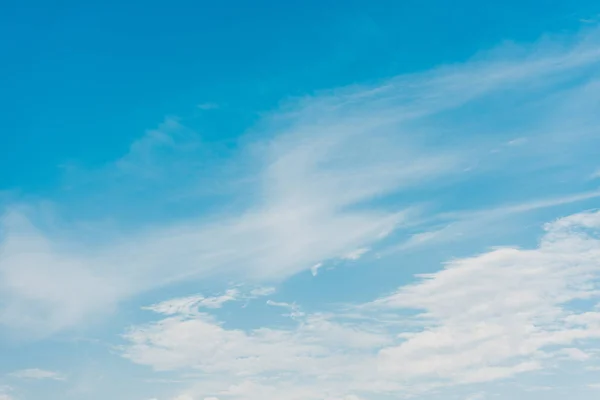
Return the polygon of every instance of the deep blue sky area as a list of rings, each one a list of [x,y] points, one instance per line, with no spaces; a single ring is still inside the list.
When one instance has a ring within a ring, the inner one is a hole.
[[[417,1],[143,1],[56,1],[4,0],[0,14],[0,119],[0,189],[44,190],[60,180],[62,163],[83,163],[87,167],[98,166],[123,154],[132,140],[160,123],[164,116],[175,115],[194,120],[205,136],[235,145],[227,139],[240,134],[258,118],[258,113],[272,109],[281,101],[292,96],[303,96],[321,89],[357,83],[374,82],[382,78],[464,60],[483,48],[488,48],[507,40],[532,41],[543,32],[561,33],[581,28],[581,20],[594,15],[594,1],[518,1],[496,2],[455,1],[451,2]],[[221,111],[204,117],[195,108],[197,104],[217,103]]]

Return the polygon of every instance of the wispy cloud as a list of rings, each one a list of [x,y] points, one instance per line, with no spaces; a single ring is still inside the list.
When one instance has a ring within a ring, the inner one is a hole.
[[[322,263],[318,263],[314,265],[310,268],[310,269],[313,276],[317,276],[318,274],[319,268],[320,270],[323,265]]]
[[[486,394],[482,392],[477,392],[479,393],[475,393],[469,396],[468,396],[466,400],[484,400],[487,398]]]
[[[147,307],[148,310],[167,315],[188,315],[197,314],[200,308],[214,309],[223,307],[224,303],[245,300],[250,300],[273,294],[274,289],[270,288],[260,288],[254,289],[247,293],[245,293],[238,288],[233,288],[228,290],[223,294],[218,296],[206,297],[202,295],[197,295],[173,299]]]
[[[369,252],[369,248],[361,248],[354,250],[343,256],[342,258],[348,260],[355,261],[359,259],[365,254]]]
[[[592,389],[596,389],[600,390],[600,384],[589,384],[588,387]]]
[[[201,110],[209,110],[218,109],[219,107],[219,105],[215,103],[208,102],[206,103],[202,103],[197,105],[197,108]]]
[[[15,371],[9,374],[10,377],[21,379],[34,380],[56,380],[61,381],[66,380],[66,377],[62,374],[58,372],[45,370],[36,368],[31,369],[27,369]]]
[[[380,255],[388,255],[400,251],[410,250],[429,245],[438,245],[444,243],[456,241],[463,241],[475,236],[480,235],[486,226],[496,225],[497,229],[500,221],[517,217],[525,213],[600,198],[600,191],[591,191],[559,197],[528,201],[520,204],[505,205],[488,209],[457,212],[450,212],[442,213],[428,217],[428,221],[424,221],[424,225],[433,223],[438,226],[432,230],[428,230],[414,234],[400,244],[387,247],[380,251]]]
[[[598,122],[597,110],[590,106],[598,95],[596,70],[600,57],[596,38],[593,34],[560,46],[527,48],[518,56],[508,56],[500,51],[482,56],[463,65],[449,66],[421,74],[401,76],[372,87],[355,87],[323,93],[285,105],[256,126],[254,140],[229,163],[246,166],[237,178],[248,183],[219,204],[231,202],[231,207],[209,215],[188,215],[184,221],[158,221],[102,231],[85,240],[79,226],[42,224],[17,205],[4,215],[0,261],[0,323],[39,334],[47,334],[79,324],[88,318],[108,312],[121,300],[153,288],[191,279],[229,279],[233,276],[256,282],[278,282],[326,260],[341,258],[360,248],[369,248],[408,218],[406,212],[423,201],[417,191],[499,171],[504,173],[517,162],[522,170],[559,162],[589,148]],[[130,192],[138,206],[182,183],[185,187],[191,182],[182,171],[219,171],[219,164],[197,165],[205,148],[199,138],[173,118],[132,145],[130,153],[90,177],[95,193],[105,190],[94,179],[106,183],[105,175],[122,177],[123,190],[149,185],[156,191]],[[530,127],[529,142],[490,158],[490,150],[517,137],[517,127],[496,127],[501,115],[517,109],[498,110],[498,97],[517,107],[526,126]],[[477,106],[488,111],[474,121],[464,108]],[[392,196],[403,200],[391,204],[384,201]]]

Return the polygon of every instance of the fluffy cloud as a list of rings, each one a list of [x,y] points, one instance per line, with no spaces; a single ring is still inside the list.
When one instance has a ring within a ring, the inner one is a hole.
[[[423,276],[419,283],[402,288],[396,293],[373,302],[371,306],[390,310],[411,308],[424,311],[418,318],[431,327],[423,331],[403,334],[405,341],[399,345],[381,350],[379,357],[384,372],[393,376],[426,376],[434,371],[437,377],[452,382],[474,382],[491,380],[543,367],[546,359],[555,355],[551,348],[558,346],[566,346],[600,336],[600,325],[595,321],[599,314],[593,311],[584,312],[573,305],[575,300],[590,301],[598,297],[598,274],[600,270],[600,242],[597,234],[600,227],[600,212],[576,214],[545,225],[546,232],[537,249],[529,250],[509,248],[499,249],[471,258],[452,261],[441,272]]]
[[[600,297],[598,286],[600,275],[600,212],[583,212],[548,223],[537,248],[532,249],[500,248],[472,257],[451,261],[440,271],[418,277],[416,282],[369,303],[353,306],[353,314],[306,314],[294,306],[270,302],[291,309],[296,325],[287,329],[266,327],[247,331],[224,328],[214,317],[202,312],[172,315],[157,322],[132,328],[125,337],[129,343],[124,349],[124,356],[137,363],[148,365],[160,370],[189,370],[203,375],[191,393],[223,399],[254,399],[265,398],[298,399],[351,398],[346,396],[408,395],[442,386],[467,384],[502,379],[518,374],[552,367],[565,357],[582,362],[588,360],[589,340],[600,338],[600,313],[593,307]]]

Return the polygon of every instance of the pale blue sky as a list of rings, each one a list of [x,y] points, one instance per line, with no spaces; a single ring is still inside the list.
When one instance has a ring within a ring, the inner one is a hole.
[[[42,2],[38,0],[3,3],[0,15],[0,103],[3,121],[0,141],[0,400],[73,399],[108,400],[381,400],[407,398],[430,400],[529,400],[596,399],[600,393],[600,234],[600,7],[594,2],[511,2],[336,1],[116,2]]]

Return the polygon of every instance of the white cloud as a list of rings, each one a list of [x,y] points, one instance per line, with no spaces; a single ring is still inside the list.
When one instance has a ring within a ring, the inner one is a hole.
[[[598,298],[597,281],[600,270],[600,243],[594,232],[600,225],[600,213],[581,213],[547,224],[544,238],[536,250],[498,249],[472,258],[453,261],[441,272],[424,276],[421,282],[400,289],[397,293],[377,300],[372,306],[388,309],[409,308],[424,310],[420,317],[432,327],[420,332],[406,334],[403,344],[382,350],[380,357],[385,369],[392,375],[414,376],[427,375],[433,370],[441,378],[457,382],[472,382],[490,380],[544,367],[544,356],[555,354],[546,348],[553,346],[569,346],[578,341],[600,336],[600,329],[595,312],[583,313],[570,309],[569,303],[578,299]]]
[[[487,398],[486,394],[482,392],[477,392],[479,393],[475,393],[467,397],[466,400],[483,400]]]
[[[179,395],[173,398],[172,400],[196,400],[191,395],[185,394],[181,394],[183,395]]]
[[[271,371],[292,371],[313,369],[314,373],[320,374],[319,370],[315,368],[317,361],[311,357],[328,353],[330,345],[340,349],[361,349],[388,342],[388,337],[375,331],[360,330],[353,326],[336,323],[325,315],[316,314],[312,315],[297,312],[290,315],[298,321],[298,329],[294,331],[261,328],[250,332],[224,329],[219,322],[206,313],[197,313],[193,315],[180,315],[164,319],[154,324],[135,328],[126,334],[126,339],[134,344],[126,350],[125,356],[137,362],[150,365],[161,370],[183,368],[193,366],[195,370],[211,373],[226,372],[246,374],[254,374]],[[154,346],[160,342],[160,349]]]
[[[592,306],[600,300],[599,280],[600,276],[600,212],[583,212],[548,223],[538,247],[531,249],[505,248],[450,262],[441,271],[420,276],[417,281],[375,301],[353,307],[355,315],[352,319],[341,313],[303,313],[295,305],[270,303],[292,309],[292,318],[298,324],[289,328],[261,328],[248,331],[224,328],[222,324],[206,313],[174,315],[151,324],[134,327],[124,336],[128,342],[123,355],[136,363],[148,365],[160,370],[188,370],[198,372],[204,376],[192,390],[200,396],[216,396],[231,399],[279,398],[283,400],[337,398],[346,396],[384,394],[396,396],[420,393],[435,388],[505,379],[518,374],[552,368],[567,355],[571,360],[585,362],[587,341],[600,338],[600,313]],[[574,301],[584,301],[587,306],[575,305]],[[421,311],[416,316],[406,312],[411,310]]]
[[[600,191],[596,190],[571,195],[524,202],[520,204],[506,205],[498,207],[480,210],[471,210],[464,212],[457,212],[443,213],[430,218],[442,226],[434,229],[413,234],[409,238],[398,245],[387,248],[380,252],[381,255],[388,255],[395,252],[409,250],[429,245],[465,240],[479,235],[489,226],[495,226],[496,231],[500,229],[501,221],[517,217],[525,213],[595,199],[600,197]]]
[[[588,388],[593,389],[600,389],[600,384],[591,384],[587,385]]]
[[[31,369],[27,369],[15,371],[9,374],[10,377],[21,379],[42,380],[46,379],[53,380],[57,380],[61,381],[66,379],[64,375],[58,372],[45,370],[36,368]]]
[[[566,348],[561,351],[562,355],[563,354],[567,357],[576,361],[584,361],[589,360],[591,356],[587,353],[577,348]]]
[[[8,393],[13,391],[13,388],[9,386],[3,385],[0,384],[0,400],[15,400],[15,398]]]
[[[452,133],[466,129],[473,121],[461,121],[461,107],[496,94],[516,99],[531,96],[541,99],[536,109],[543,112],[527,113],[531,141],[543,134],[553,140],[539,140],[538,154],[521,155],[520,164],[556,161],[576,152],[565,152],[564,131],[568,131],[568,145],[591,148],[583,137],[597,127],[597,110],[593,107],[597,82],[588,72],[600,62],[596,38],[592,35],[555,50],[539,46],[524,52],[524,58],[510,58],[492,54],[459,66],[446,67],[425,73],[397,77],[374,87],[356,87],[326,93],[288,105],[258,125],[260,139],[232,162],[249,167],[238,179],[251,182],[230,197],[233,204],[244,198],[244,208],[226,214],[189,218],[184,221],[143,226],[103,232],[95,243],[76,226],[40,224],[29,213],[14,208],[3,217],[0,263],[0,323],[24,331],[46,334],[74,326],[91,317],[108,312],[121,300],[148,290],[184,280],[238,277],[256,282],[278,282],[325,260],[343,257],[356,249],[370,247],[402,222],[410,203],[394,208],[368,203],[404,191],[442,183],[450,176],[465,179],[463,171],[477,159],[485,173],[515,164],[515,159],[487,159],[488,150],[515,137],[513,132],[489,131],[484,142],[469,136],[463,144]],[[129,153],[98,174],[122,184],[123,190],[162,181],[153,193],[132,194],[136,205],[161,194],[165,187],[177,186],[174,177],[190,176],[190,162],[194,171],[217,171],[222,168],[197,167],[200,138],[173,118],[132,145]],[[579,87],[564,89],[563,80],[581,76]],[[480,122],[495,126],[481,115]],[[91,174],[92,188],[97,175]]]
[[[205,297],[202,295],[197,295],[172,299],[147,307],[146,309],[162,314],[169,315],[175,315],[179,314],[186,315],[190,315],[198,313],[199,308],[215,309],[220,308],[226,303],[235,301],[257,299],[255,298],[271,295],[275,291],[271,288],[260,288],[252,289],[249,293],[245,293],[239,288],[227,289],[224,294],[211,297]]]
[[[250,297],[255,298],[272,295],[276,292],[276,289],[272,287],[261,287],[253,289],[250,292]]]
[[[119,278],[108,273],[102,272],[103,262],[64,248],[58,249],[50,239],[39,234],[21,215],[12,213],[3,218],[4,229],[8,232],[0,248],[0,299],[5,300],[0,308],[0,323],[21,329],[30,328],[26,332],[33,334],[67,326],[86,317],[90,313],[101,313],[111,309],[117,300],[126,290]]]
[[[359,259],[371,249],[368,248],[359,248],[348,253],[341,258],[348,260],[355,261]]]
[[[318,271],[323,265],[323,263],[318,263],[314,265],[310,269],[313,276],[317,276],[318,272]]]

